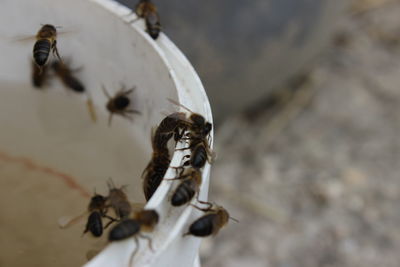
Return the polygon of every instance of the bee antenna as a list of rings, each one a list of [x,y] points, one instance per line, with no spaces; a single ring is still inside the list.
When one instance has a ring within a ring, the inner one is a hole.
[[[230,216],[229,215],[229,219],[233,220],[234,222],[239,223],[239,220],[236,219]]]
[[[111,188],[115,188],[115,185],[111,177],[109,177],[109,180],[107,182],[108,187],[111,189]]]
[[[181,104],[178,102],[170,98],[167,98],[168,101],[178,106],[183,108],[192,113],[194,113],[194,112],[182,104]]]

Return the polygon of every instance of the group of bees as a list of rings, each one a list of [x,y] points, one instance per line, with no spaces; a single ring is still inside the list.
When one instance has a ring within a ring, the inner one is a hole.
[[[175,207],[190,205],[206,214],[196,220],[190,225],[188,231],[182,236],[191,235],[198,237],[205,237],[217,234],[222,227],[226,225],[231,218],[226,210],[221,206],[208,202],[199,200],[199,192],[202,180],[202,170],[207,162],[211,162],[212,152],[209,146],[209,137],[213,126],[202,115],[193,112],[181,104],[170,99],[168,101],[185,109],[189,112],[175,112],[165,117],[152,132],[151,139],[153,150],[151,159],[142,175],[143,181],[143,190],[146,201],[150,200],[163,180],[179,180],[180,182],[173,191],[170,198],[171,205]],[[160,219],[156,210],[150,209],[144,209],[142,205],[135,211],[135,204],[130,203],[123,187],[117,189],[111,179],[108,183],[109,191],[107,197],[96,193],[91,199],[88,208],[89,215],[83,234],[89,232],[95,237],[101,237],[104,229],[115,223],[108,234],[108,242],[115,242],[129,238],[134,238],[136,246],[130,257],[130,265],[138,249],[138,237],[147,239],[149,247],[153,251],[151,239],[143,234],[154,230]],[[184,156],[182,165],[177,167],[170,167],[170,153],[168,144],[172,139],[175,143],[180,142],[188,145],[180,150],[189,150],[190,154]],[[163,178],[168,168],[174,168],[177,176],[173,178]],[[196,204],[190,204],[196,195]],[[103,226],[103,220],[109,221]]]
[[[199,192],[202,181],[202,170],[207,162],[211,163],[212,157],[212,152],[209,146],[212,124],[201,115],[194,112],[173,100],[169,99],[172,103],[185,109],[188,112],[176,112],[166,116],[152,132],[151,139],[153,151],[151,159],[142,175],[143,181],[143,190],[146,201],[151,198],[164,178],[165,173],[170,167],[171,157],[168,145],[172,138],[175,143],[182,142],[188,145],[183,150],[189,150],[190,154],[185,155],[181,166],[175,167],[177,177],[166,179],[180,181],[170,197],[171,205],[176,207],[190,204],[195,195],[198,204],[192,206],[204,212],[203,216],[194,221],[183,236],[189,235],[204,237],[216,234],[228,221],[230,217],[227,211],[222,207],[212,203],[199,200]],[[114,223],[108,234],[108,242],[114,242],[132,237],[137,245],[131,256],[131,261],[138,248],[138,237],[148,239],[150,249],[152,249],[151,239],[141,233],[153,231],[160,219],[156,210],[143,209],[143,204],[138,210],[134,210],[133,205],[130,203],[123,187],[117,189],[111,179],[108,183],[109,191],[107,196],[95,193],[91,199],[88,208],[88,218],[83,234],[89,232],[95,237],[101,237],[104,230]],[[57,31],[55,26],[47,24],[42,26],[36,36],[36,42],[33,49],[33,69],[32,82],[35,87],[41,87],[45,83],[49,66],[61,80],[65,86],[78,93],[86,92],[82,82],[73,76],[73,72],[61,58],[57,48]],[[130,114],[140,112],[130,108],[130,100],[129,95],[133,92],[134,88],[127,90],[123,88],[114,96],[110,96],[103,85],[103,90],[108,99],[106,107],[110,113],[109,124],[114,113],[130,119]],[[135,9],[137,16],[145,20],[146,30],[153,39],[157,39],[161,29],[159,18],[155,5],[148,0],[140,0]],[[48,64],[51,51],[57,59],[50,64]],[[70,225],[77,220],[72,219],[62,227]],[[103,225],[104,219],[109,221]]]
[[[32,75],[32,83],[34,87],[40,88],[46,85],[47,80],[51,77],[48,72],[49,66],[67,88],[77,93],[83,93],[86,91],[83,83],[73,75],[78,70],[72,70],[65,61],[62,60],[57,48],[57,27],[50,24],[45,24],[41,28],[35,36],[36,40],[33,50]],[[117,114],[132,120],[130,114],[140,114],[140,112],[129,108],[130,104],[129,94],[132,94],[134,88],[126,90],[123,88],[113,96],[109,95],[103,85],[103,90],[108,99],[106,107],[110,113],[109,122],[110,126],[113,114]],[[155,40],[157,39],[161,30],[161,26],[159,17],[156,6],[149,0],[140,0],[134,9],[139,19],[141,18],[145,20],[146,30],[151,37]],[[92,102],[89,97],[87,103],[90,115],[93,121],[96,121],[96,116]],[[48,65],[51,51],[57,59]]]

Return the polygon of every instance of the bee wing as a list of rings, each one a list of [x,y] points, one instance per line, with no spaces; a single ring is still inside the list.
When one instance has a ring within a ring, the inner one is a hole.
[[[192,110],[182,104],[181,104],[173,99],[169,98],[167,98],[168,101],[175,105],[179,107],[181,107],[191,113],[194,113]]]
[[[17,36],[13,38],[11,38],[11,42],[17,42],[22,43],[31,42],[36,40],[36,35],[19,35],[21,36]]]
[[[61,26],[56,26],[57,30],[57,36],[63,35],[62,36],[71,34],[75,33],[79,31],[79,27],[76,25],[74,26],[69,26],[65,27]]]
[[[171,113],[169,114],[165,112],[161,112],[162,115],[166,117],[172,118],[186,122],[190,124],[192,124],[192,121],[188,118],[187,117],[185,113],[183,112],[177,112]]]
[[[142,173],[141,176],[142,180],[143,178],[144,180],[147,175],[152,166],[152,161],[150,161]]]
[[[59,227],[63,229],[67,228],[74,224],[75,224],[82,220],[88,213],[88,211],[85,211],[85,212],[77,216],[73,217],[68,216],[64,216],[60,218],[59,217],[58,223]]]

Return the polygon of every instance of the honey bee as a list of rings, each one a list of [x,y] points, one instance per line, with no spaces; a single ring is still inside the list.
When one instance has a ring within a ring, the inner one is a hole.
[[[58,60],[56,60],[51,64],[51,68],[53,69],[55,73],[61,80],[66,87],[74,91],[74,92],[81,93],[85,92],[85,88],[81,81],[80,81],[75,77],[73,76],[73,72],[78,70],[71,70],[67,65],[67,63],[62,62]]]
[[[57,49],[57,39],[56,41],[57,36],[57,32],[56,27],[50,24],[44,24],[36,34],[36,42],[33,48],[33,57],[35,62],[40,69],[48,62],[50,52],[51,50],[55,56],[61,61],[62,61]]]
[[[114,211],[116,215],[119,219],[123,219],[129,217],[132,211],[132,207],[129,201],[127,196],[123,190],[125,186],[123,186],[120,188],[116,188],[111,178],[108,182],[109,192],[107,199],[107,207],[111,207]]]
[[[138,4],[137,4],[135,8],[135,12],[139,18],[143,18],[145,21],[147,33],[155,40],[158,38],[159,34],[161,31],[161,27],[159,15],[156,6],[149,0],[140,0]]]
[[[43,66],[41,69],[33,60],[32,62],[32,82],[33,86],[37,88],[41,88],[46,82],[48,77],[47,70],[47,66]]]
[[[203,209],[196,206],[193,206],[200,210],[201,210],[207,213],[195,221],[190,225],[189,230],[184,236],[189,235],[200,237],[206,237],[212,235],[216,235],[222,227],[224,227],[228,222],[230,218],[232,219],[226,209],[221,206],[217,206],[213,207],[212,205],[207,208]]]
[[[143,189],[146,200],[148,201],[152,196],[157,189],[161,182],[165,174],[168,169],[170,162],[170,158],[169,151],[167,146],[168,140],[172,137],[173,133],[165,134],[156,134],[153,132],[151,136],[151,141],[153,150],[152,157],[149,163],[143,172],[142,176],[143,178]]]
[[[190,113],[189,117],[185,119],[188,131],[186,139],[189,140],[189,147],[181,149],[178,150],[183,150],[190,149],[191,153],[192,154],[184,156],[184,158],[190,157],[188,161],[184,162],[183,166],[191,166],[196,169],[201,169],[205,165],[208,160],[210,164],[214,156],[214,155],[209,146],[208,138],[212,129],[212,124],[206,120],[201,114],[195,113],[188,108],[172,99],[167,99],[172,103],[185,109]],[[181,167],[175,167],[178,169]]]
[[[114,97],[111,97],[104,86],[102,86],[103,91],[106,96],[108,99],[106,106],[107,109],[110,113],[108,123],[110,127],[111,123],[112,117],[114,113],[122,116],[132,121],[132,117],[128,114],[141,114],[139,111],[132,109],[129,108],[131,101],[128,95],[132,93],[135,88],[135,87],[132,88],[128,90],[125,90],[123,86],[120,91],[118,91]]]
[[[168,98],[168,102],[169,101],[177,106],[181,107],[188,111],[190,114],[188,118],[180,116],[182,127],[184,124],[190,132],[188,137],[206,138],[208,137],[212,129],[212,125],[210,122],[206,121],[204,117],[203,116],[199,114],[194,112],[185,106],[172,99]]]
[[[103,234],[103,229],[105,229],[113,222],[118,220],[106,214],[108,210],[107,203],[107,199],[108,198],[96,193],[91,198],[87,211],[84,213],[71,219],[67,219],[66,221],[60,223],[60,228],[66,228],[76,223],[82,219],[85,215],[89,214],[86,225],[84,230],[83,235],[89,231],[94,237],[99,237]],[[110,220],[103,228],[103,218],[107,218]]]
[[[189,166],[189,165],[198,170],[202,168],[203,168],[206,163],[207,162],[211,163],[214,156],[214,155],[210,148],[209,147],[208,142],[205,138],[191,137],[188,149],[190,149],[191,153],[190,155],[187,155],[183,157],[185,158],[189,157],[189,159],[183,163],[183,166]]]
[[[154,210],[141,210],[135,214],[133,218],[126,218],[121,221],[110,230],[108,238],[109,241],[112,242],[124,240],[128,238],[133,237],[136,244],[135,250],[132,253],[130,258],[129,265],[130,266],[132,265],[132,261],[138,249],[139,249],[138,236],[142,238],[147,239],[149,248],[153,251],[151,240],[150,238],[140,233],[144,231],[151,232],[157,224],[159,220],[159,214]]]
[[[189,125],[189,124],[186,120],[186,114],[182,112],[175,112],[165,117],[160,123],[155,132],[155,137],[159,137],[163,135],[168,135],[172,133],[173,133],[175,141],[179,141],[183,136],[184,132]]]
[[[99,237],[102,235],[103,231],[102,217],[106,214],[107,210],[106,205],[106,199],[103,195],[95,194],[91,199],[90,203],[89,204],[88,210],[90,213],[85,229],[83,233],[84,234],[90,231],[94,237]]]
[[[198,169],[190,168],[185,171],[182,175],[173,179],[183,179],[183,180],[178,186],[175,190],[171,198],[171,204],[174,206],[180,206],[185,204],[189,202],[193,197],[193,196],[199,192],[199,188],[202,180],[201,173]]]

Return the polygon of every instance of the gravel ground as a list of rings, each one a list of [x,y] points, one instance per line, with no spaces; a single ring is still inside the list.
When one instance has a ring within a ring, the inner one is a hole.
[[[266,100],[264,104],[248,113],[230,119],[217,130],[216,143],[217,159],[213,167],[210,199],[225,206],[240,223],[231,222],[213,239],[205,239],[201,251],[203,267],[270,266],[294,267],[333,266],[400,266],[400,210],[398,206],[400,199],[400,181],[398,174],[400,159],[400,73],[400,1],[365,0],[356,2],[346,19],[342,21],[330,48],[310,72]]]

